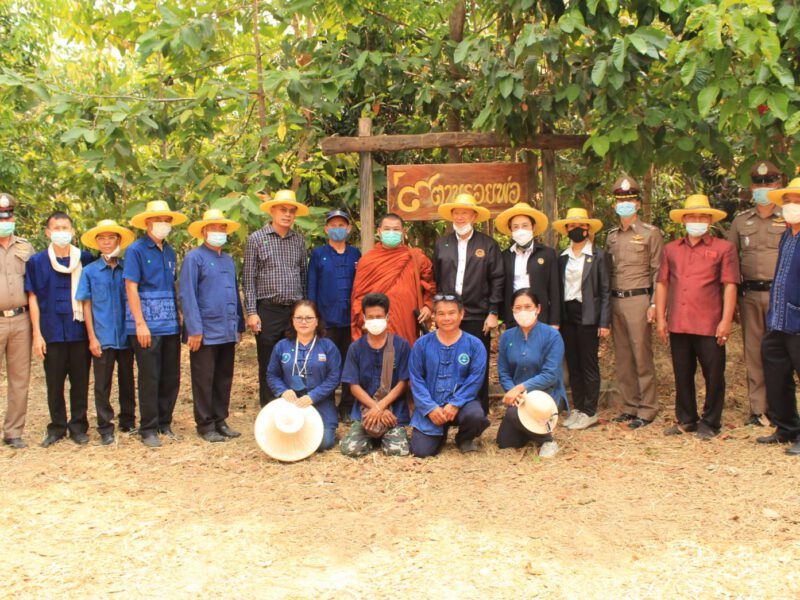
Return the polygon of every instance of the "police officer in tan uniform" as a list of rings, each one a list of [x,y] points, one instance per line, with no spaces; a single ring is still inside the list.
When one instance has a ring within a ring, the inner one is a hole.
[[[640,187],[632,177],[623,176],[614,183],[615,210],[620,219],[620,226],[611,230],[607,237],[607,252],[610,256],[612,324],[616,363],[617,384],[623,412],[612,420],[627,424],[631,430],[651,424],[658,412],[654,361],[651,341],[651,324],[655,319],[655,307],[653,299],[654,283],[661,260],[663,238],[659,229],[638,219],[637,213],[640,207]]]
[[[776,166],[768,161],[757,161],[751,171],[751,189],[755,206],[737,214],[730,227],[728,238],[736,247],[739,254],[742,278],[738,305],[744,344],[744,354],[750,404],[750,416],[746,425],[768,425],[766,418],[767,404],[765,382],[760,349],[764,333],[772,280],[775,272],[780,240],[786,228],[780,209],[767,199],[767,192],[781,187],[782,174]]]
[[[24,283],[26,263],[35,250],[26,239],[14,235],[15,229],[14,209],[16,205],[15,197],[0,191],[0,287],[0,365],[5,357],[7,388],[7,405],[3,430],[3,443],[19,450],[28,446],[22,438],[27,413],[28,393],[31,361],[32,333],[27,296],[24,290]]]

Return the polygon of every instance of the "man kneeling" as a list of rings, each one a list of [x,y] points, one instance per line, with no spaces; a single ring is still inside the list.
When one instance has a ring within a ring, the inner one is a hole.
[[[351,415],[353,423],[340,445],[342,453],[348,456],[357,457],[366,455],[380,444],[385,455],[406,457],[409,453],[409,442],[404,426],[409,424],[409,411],[405,396],[408,385],[408,359],[410,350],[408,342],[400,336],[387,332],[389,309],[389,298],[380,292],[363,296],[362,307],[367,335],[352,343],[348,351],[342,375],[342,382],[350,385],[351,394],[358,402],[354,404]]]
[[[411,441],[411,452],[418,457],[434,456],[440,452],[450,426],[459,426],[455,440],[461,453],[477,451],[475,439],[489,426],[489,422],[477,397],[483,382],[484,372],[487,366],[487,354],[482,342],[475,337],[461,330],[460,325],[464,315],[463,303],[459,295],[439,294],[434,297],[434,317],[437,330],[422,337],[415,344],[411,352],[409,372],[415,408],[411,423],[414,429]]]

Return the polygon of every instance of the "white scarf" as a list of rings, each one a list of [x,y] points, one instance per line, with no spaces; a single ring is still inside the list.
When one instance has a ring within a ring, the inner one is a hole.
[[[83,308],[82,302],[75,299],[82,269],[81,256],[81,251],[73,245],[70,245],[69,266],[65,267],[57,262],[55,251],[52,242],[48,247],[48,255],[52,268],[57,272],[71,275],[71,297],[73,312],[73,319],[76,321],[84,321]]]

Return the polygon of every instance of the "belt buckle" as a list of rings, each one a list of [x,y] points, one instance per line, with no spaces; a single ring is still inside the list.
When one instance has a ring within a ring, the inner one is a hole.
[[[3,310],[3,316],[6,317],[11,317],[16,316],[17,313],[16,313],[14,309],[9,309],[11,310]]]

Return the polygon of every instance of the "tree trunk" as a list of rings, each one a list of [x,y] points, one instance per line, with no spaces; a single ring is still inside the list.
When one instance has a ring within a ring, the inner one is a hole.
[[[449,17],[449,36],[452,41],[459,43],[463,40],[464,29],[466,14],[466,6],[464,0],[460,0],[455,5]],[[453,94],[447,116],[447,130],[455,132],[461,130],[461,119],[460,110],[454,107],[452,100],[459,98],[457,94]],[[452,147],[448,149],[448,162],[453,163],[460,163],[462,160],[462,151],[458,148]],[[449,73],[452,80],[456,82],[463,77],[457,65],[451,60],[449,66]]]
[[[258,154],[268,149],[268,139],[265,132],[267,125],[267,117],[265,93],[263,83],[264,78],[263,69],[262,54],[259,35],[259,0],[253,0],[253,28],[254,50],[256,67],[257,83],[256,93],[258,109],[258,118],[260,130],[260,140]]]

